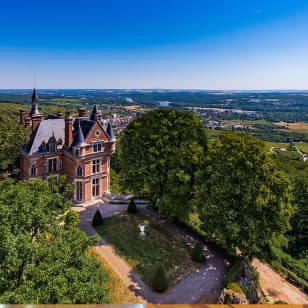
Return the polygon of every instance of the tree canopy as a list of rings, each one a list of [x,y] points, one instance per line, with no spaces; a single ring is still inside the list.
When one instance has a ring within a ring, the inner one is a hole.
[[[203,159],[207,148],[206,136],[201,123],[201,119],[193,113],[171,109],[159,109],[146,113],[132,122],[125,131],[118,146],[120,160],[123,179],[125,187],[136,193],[148,193],[153,204],[157,205],[160,212],[169,217],[185,218],[189,212],[189,202],[191,198],[191,194],[195,179],[195,173],[200,163]]]
[[[19,147],[26,143],[27,138],[27,134],[26,129],[17,123],[17,122],[6,115],[0,115],[0,171],[3,170],[12,172],[18,167],[19,151]]]
[[[0,182],[0,257],[1,261],[0,268],[0,303],[6,303],[61,304],[96,303],[109,303],[104,283],[108,278],[106,273],[102,271],[99,262],[87,255],[87,248],[96,242],[95,238],[88,238],[86,234],[73,225],[66,229],[61,222],[61,217],[71,204],[69,196],[72,187],[63,185],[61,177],[58,184],[53,183],[52,190],[49,181],[39,180],[25,182],[21,181],[15,182],[9,178]]]
[[[239,248],[242,254],[248,256],[258,255],[262,256],[268,246],[269,240],[286,232],[290,227],[289,220],[292,213],[292,209],[290,204],[289,181],[285,173],[279,170],[271,158],[265,153],[263,142],[243,133],[226,133],[213,143],[205,164],[199,171],[195,199],[198,204],[203,231],[209,236],[228,249]]]

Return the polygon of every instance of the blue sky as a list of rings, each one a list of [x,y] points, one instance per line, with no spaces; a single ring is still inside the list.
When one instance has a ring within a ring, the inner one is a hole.
[[[308,0],[121,0],[61,0],[44,1],[30,0],[0,0],[0,88],[32,88],[35,74],[38,88],[123,88],[228,89],[308,89]]]

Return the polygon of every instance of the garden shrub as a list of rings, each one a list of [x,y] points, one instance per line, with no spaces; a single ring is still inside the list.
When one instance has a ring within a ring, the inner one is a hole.
[[[127,212],[131,214],[135,214],[137,213],[137,209],[136,205],[134,201],[134,199],[131,199],[127,209]]]
[[[103,223],[103,219],[99,210],[97,210],[92,220],[92,226],[95,227],[101,226]]]
[[[168,279],[161,265],[157,269],[155,274],[153,278],[152,285],[153,290],[157,292],[163,292],[167,289],[169,284]]]
[[[65,217],[65,227],[73,226],[77,226],[78,225],[80,221],[79,214],[76,212],[72,210],[68,211],[68,212]]]
[[[226,286],[228,283],[237,281],[237,280],[239,277],[242,270],[242,259],[240,258],[238,258],[234,263],[231,268],[230,268],[226,274],[224,280]]]
[[[192,260],[196,262],[201,263],[205,262],[205,258],[206,259],[203,253],[203,249],[200,243],[197,243],[192,250],[191,255]]]
[[[275,304],[286,304],[288,303],[281,300],[278,300],[273,303]]]
[[[240,294],[243,294],[244,293],[242,289],[239,284],[240,283],[235,282],[231,282],[227,284],[226,288],[234,291]]]

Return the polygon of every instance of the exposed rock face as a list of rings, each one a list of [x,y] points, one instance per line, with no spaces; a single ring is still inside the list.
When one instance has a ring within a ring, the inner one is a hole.
[[[218,304],[249,304],[249,302],[244,294],[241,294],[233,290],[229,289],[224,289],[221,294],[218,300]]]
[[[245,294],[236,291],[231,289],[224,289],[221,294],[218,300],[218,304],[256,304],[261,302],[261,296],[259,288],[258,290],[258,285],[253,273],[251,266],[245,261],[243,264],[243,269],[242,273],[237,282]]]
[[[257,280],[256,282],[251,268],[247,262],[244,262],[243,266],[244,270],[244,275],[240,278],[239,283],[242,289],[245,289],[249,295],[249,303],[251,304],[255,304],[260,303],[260,299],[261,297],[257,284]]]

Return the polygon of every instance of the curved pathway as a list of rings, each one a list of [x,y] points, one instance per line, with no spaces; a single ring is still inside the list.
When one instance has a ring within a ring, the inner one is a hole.
[[[152,291],[140,278],[110,246],[102,239],[102,238],[97,242],[96,250],[108,263],[114,270],[128,287],[132,291],[136,294],[141,303],[175,303],[188,304],[195,303],[208,294],[210,295],[217,294],[217,298],[223,288],[223,279],[229,263],[225,258],[222,252],[206,246],[208,253],[208,258],[206,264],[161,295]],[[74,210],[79,212],[80,216],[80,229],[84,231],[89,235],[95,235],[96,231],[92,228],[91,224],[92,218],[97,208],[105,218],[126,211],[127,204],[103,204],[99,201],[95,204],[90,204],[83,207],[74,207]],[[187,243],[193,245],[198,241],[204,243],[187,229],[178,227],[174,224],[160,217],[157,213],[143,205],[138,205],[139,211],[143,214],[166,230]]]

